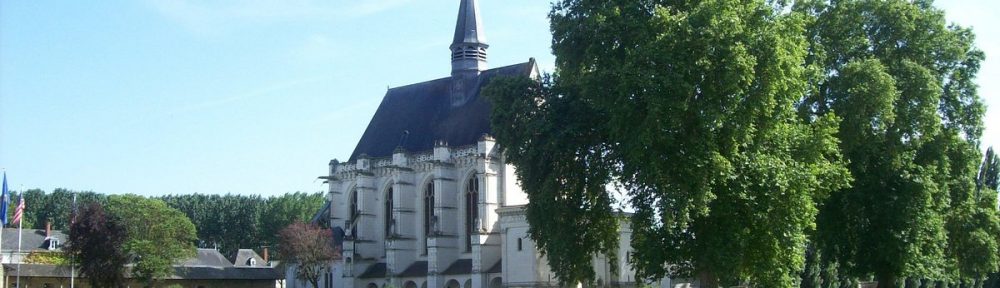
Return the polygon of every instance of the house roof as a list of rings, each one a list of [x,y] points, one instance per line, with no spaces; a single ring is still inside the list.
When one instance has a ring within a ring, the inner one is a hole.
[[[21,236],[21,250],[27,252],[38,250],[48,250],[45,233],[45,229],[23,229]],[[18,245],[18,228],[3,228],[2,233],[3,233],[2,246],[3,251],[13,251],[17,249]],[[51,230],[51,237],[58,239],[62,242],[67,240],[67,235],[58,230]]]
[[[278,269],[272,268],[221,267],[187,267],[175,266],[173,275],[166,277],[166,279],[209,280],[271,280],[284,279],[284,275]],[[44,277],[63,278],[68,278],[71,276],[69,267],[43,264],[21,264],[19,268],[16,264],[3,264],[8,276]]]
[[[450,146],[462,146],[475,144],[482,135],[491,133],[490,116],[491,107],[488,100],[479,97],[481,89],[493,78],[499,76],[531,76],[537,69],[534,59],[530,59],[528,62],[486,70],[471,78],[451,77],[443,78],[390,89],[386,93],[350,158],[353,163],[362,153],[374,158],[390,156],[398,146],[408,151],[425,151],[433,149],[435,142],[443,141]],[[456,90],[465,95],[452,95],[453,85],[459,85],[465,88]],[[452,98],[466,99],[459,105],[453,105]]]
[[[173,267],[174,273],[166,279],[196,279],[207,280],[211,279],[258,280],[284,279],[284,274],[280,270],[273,267],[263,266],[248,267],[244,264],[235,266],[231,263],[216,250],[212,249],[198,249],[196,256],[188,259]],[[44,277],[70,277],[69,267],[43,264],[21,264],[18,272],[16,264],[4,264],[4,268],[10,271],[8,275],[15,276],[19,274],[23,276]],[[247,249],[240,249],[236,258],[239,263],[244,263],[251,257],[257,258],[260,265],[266,265],[254,251]]]
[[[277,269],[270,267],[174,267],[174,274],[168,279],[186,279],[191,280],[195,279],[202,280],[211,280],[215,279],[220,280],[228,279],[249,280],[269,280],[284,279],[283,273]]]
[[[181,262],[180,266],[197,267],[195,266],[206,267],[233,267],[234,265],[217,250],[208,248],[198,248],[196,254],[196,255]]]
[[[234,259],[233,265],[237,267],[266,267],[267,265],[261,256],[251,249],[239,249],[236,254],[235,261]],[[248,266],[248,259],[255,259],[257,265],[253,266]]]
[[[6,276],[18,276],[41,277],[70,277],[70,267],[66,266],[60,266],[44,264],[21,264],[18,271],[18,266],[15,264],[3,264]]]

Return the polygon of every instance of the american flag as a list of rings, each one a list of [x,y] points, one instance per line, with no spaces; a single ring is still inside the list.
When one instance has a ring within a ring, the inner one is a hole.
[[[25,201],[23,195],[23,193],[21,193],[19,198],[19,203],[17,207],[12,221],[11,220],[11,224],[18,223],[20,223],[20,221],[24,212],[25,206]]]

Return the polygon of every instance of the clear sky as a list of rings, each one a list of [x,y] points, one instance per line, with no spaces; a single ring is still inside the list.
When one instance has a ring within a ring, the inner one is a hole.
[[[148,195],[203,193],[275,194],[294,191],[322,191],[323,187],[316,177],[326,172],[328,160],[348,158],[387,88],[448,76],[450,70],[449,51],[458,5],[458,0],[276,0],[220,1],[180,0],[93,1],[5,0],[0,1],[0,166],[6,169],[12,189],[25,188],[91,190],[106,193],[134,193]],[[521,63],[534,56],[544,71],[553,69],[547,18],[549,0],[480,0],[492,67]],[[986,118],[985,143],[1000,146],[1000,59],[1000,22],[994,14],[1000,7],[995,0],[955,0],[938,2],[953,22],[976,29],[978,45],[989,57],[979,74],[980,94],[991,107]]]

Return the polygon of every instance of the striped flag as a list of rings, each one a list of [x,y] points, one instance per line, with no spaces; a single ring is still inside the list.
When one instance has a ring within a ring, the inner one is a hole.
[[[19,203],[16,209],[15,213],[11,222],[11,224],[18,223],[20,223],[20,221],[23,215],[25,207],[25,202],[23,192],[20,195]]]

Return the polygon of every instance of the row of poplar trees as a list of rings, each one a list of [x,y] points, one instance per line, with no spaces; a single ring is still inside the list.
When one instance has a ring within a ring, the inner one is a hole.
[[[325,200],[321,192],[311,193],[298,192],[266,197],[257,195],[215,194],[192,194],[151,197],[151,199],[162,201],[169,207],[181,211],[191,222],[197,230],[197,243],[192,243],[201,248],[217,248],[225,255],[233,254],[237,249],[259,249],[264,246],[274,246],[278,241],[277,237],[279,231],[295,221],[309,221],[322,206]],[[86,191],[82,192],[63,189],[55,189],[49,193],[37,189],[25,190],[24,195],[26,202],[24,229],[44,229],[47,222],[51,223],[52,229],[67,231],[73,210],[73,199],[75,194],[78,207],[83,207],[93,202],[107,207],[109,201],[109,195]],[[15,199],[11,204],[10,211],[17,204]]]
[[[541,79],[511,78],[493,81],[483,93],[493,101],[492,127],[530,200],[527,209],[530,233],[562,283],[597,282],[590,259],[600,253],[615,258],[621,217],[618,207],[631,207],[631,262],[641,280],[668,276],[695,279],[704,287],[743,285],[754,287],[848,287],[859,280],[876,280],[880,287],[978,287],[1000,266],[1000,220],[997,209],[996,170],[983,169],[980,145],[985,109],[974,81],[985,54],[974,46],[974,31],[947,23],[944,13],[928,0],[618,0],[555,0],[550,16],[557,70]]]

